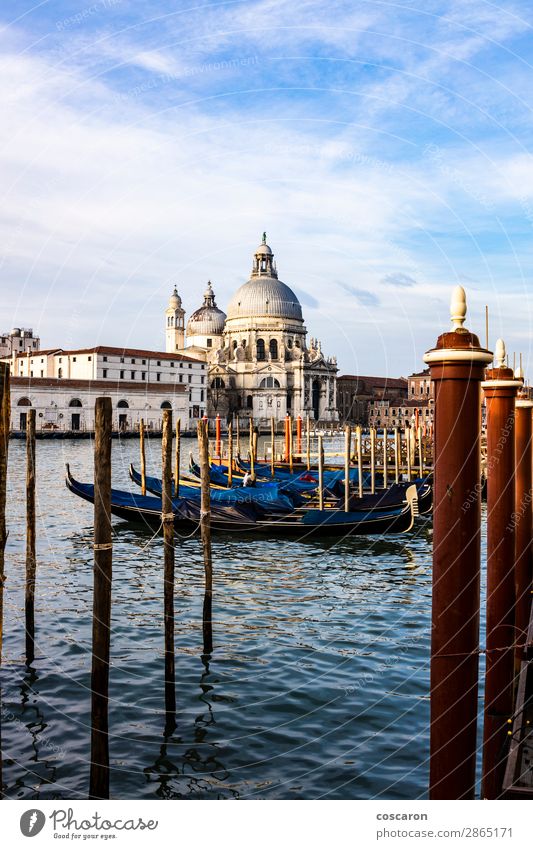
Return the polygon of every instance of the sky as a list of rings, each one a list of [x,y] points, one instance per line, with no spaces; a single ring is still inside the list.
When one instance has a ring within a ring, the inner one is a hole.
[[[489,347],[502,335],[510,356],[522,351],[528,378],[533,367],[531,344],[533,279],[533,41],[528,0],[500,4],[475,0],[409,2],[296,0],[259,0],[197,3],[192,0],[5,1],[0,8],[0,232],[1,328],[34,327],[45,347],[122,346],[164,350],[164,309],[175,284],[189,314],[200,305],[208,278],[222,310],[248,277],[254,251],[265,231],[276,258],[279,276],[300,298],[309,335],[320,338],[325,355],[337,355],[340,373],[399,376],[423,369],[423,354],[449,326],[449,300],[454,285],[465,286],[469,310],[466,324],[485,341],[485,304],[489,306]]]

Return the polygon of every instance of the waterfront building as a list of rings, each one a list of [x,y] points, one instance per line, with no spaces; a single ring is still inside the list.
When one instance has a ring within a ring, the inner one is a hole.
[[[426,370],[409,375],[405,381],[409,393],[372,401],[369,406],[369,425],[377,427],[403,427],[407,425],[414,426],[418,418],[418,423],[427,427],[433,423],[434,396],[433,387],[428,368]]]
[[[0,335],[0,357],[11,356],[13,353],[20,354],[37,351],[40,347],[40,338],[33,335],[33,330],[30,328],[15,328],[8,332],[4,333]]]
[[[11,373],[15,379],[27,379],[36,392],[44,387],[50,397],[42,412],[51,407],[61,409],[70,402],[61,394],[64,381],[76,382],[67,388],[85,393],[86,399],[94,396],[93,388],[98,385],[99,394],[106,395],[106,385],[118,402],[126,402],[128,406],[122,405],[124,410],[156,410],[166,401],[171,407],[182,420],[182,427],[190,429],[205,414],[207,399],[207,367],[205,362],[183,354],[152,351],[140,349],[99,346],[75,350],[51,349],[2,358],[10,363]],[[140,417],[134,413],[122,412],[121,426],[124,431],[134,426]],[[67,424],[69,419],[64,416],[57,424]],[[150,413],[150,420],[157,421],[156,413]],[[52,401],[52,394],[58,394],[58,401]],[[127,389],[130,399],[125,395]],[[173,400],[174,395],[179,402]]]
[[[220,415],[229,420],[234,414],[251,417],[260,426],[266,426],[272,417],[277,420],[283,419],[287,414],[309,416],[315,421],[332,422],[337,420],[337,358],[324,356],[319,340],[311,338],[307,344],[307,332],[300,303],[293,290],[279,279],[273,252],[266,242],[265,233],[262,242],[255,252],[250,277],[234,294],[225,313],[218,307],[211,282],[207,286],[202,305],[191,315],[186,325],[184,353],[203,358],[208,368],[208,416]],[[170,333],[172,318],[181,320],[181,299],[175,289],[165,313],[167,345],[178,345],[178,335]]]
[[[378,377],[380,376],[340,375],[337,382],[337,393],[339,414],[340,420],[346,423],[368,426],[370,422],[371,402],[378,403],[390,401],[398,402],[403,399],[407,399],[407,380],[402,378]]]

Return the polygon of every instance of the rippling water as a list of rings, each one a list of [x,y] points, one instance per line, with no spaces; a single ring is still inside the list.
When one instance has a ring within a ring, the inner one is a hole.
[[[202,656],[203,567],[199,539],[184,539],[176,550],[176,730],[166,738],[163,706],[163,539],[115,519],[110,691],[110,736],[111,796],[119,798],[416,798],[426,796],[429,742],[429,659],[431,525],[422,519],[411,534],[380,540],[362,537],[341,541],[281,541],[214,537],[214,651],[210,658]],[[64,485],[64,462],[70,462],[75,477],[92,481],[92,446],[90,442],[38,442],[38,570],[36,600],[36,660],[29,670],[24,663],[23,581],[24,575],[24,444],[16,441],[10,443],[9,534],[6,565],[3,709],[4,777],[9,798],[86,798],[89,774],[92,573],[92,507],[68,492]],[[113,442],[113,484],[128,489],[127,466],[138,458],[137,441]],[[155,474],[160,464],[160,441],[149,441],[148,470]]]

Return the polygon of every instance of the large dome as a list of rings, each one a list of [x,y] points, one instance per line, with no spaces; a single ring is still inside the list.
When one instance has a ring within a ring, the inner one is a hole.
[[[284,283],[274,277],[252,277],[249,281],[239,288],[233,297],[228,308],[228,319],[233,319],[249,317],[273,317],[303,320],[301,306],[294,292]]]
[[[285,284],[278,279],[276,267],[272,250],[266,243],[266,233],[264,233],[261,245],[255,251],[251,277],[246,283],[237,290],[228,307],[228,319],[235,319],[253,317],[274,317],[303,321],[301,306],[294,292]]]
[[[204,304],[198,309],[192,313],[187,323],[186,333],[188,337],[199,335],[204,336],[219,335],[223,333],[226,316],[224,312],[217,307],[213,290],[209,280],[207,289],[204,295]]]

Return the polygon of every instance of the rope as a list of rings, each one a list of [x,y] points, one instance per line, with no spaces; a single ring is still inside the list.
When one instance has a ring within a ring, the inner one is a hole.
[[[467,657],[476,656],[498,651],[508,651],[518,649],[523,649],[531,647],[532,644],[528,643],[516,643],[511,645],[507,646],[475,650],[471,652],[447,653],[437,653],[432,655],[430,659],[437,658]]]
[[[110,542],[108,543],[94,544],[93,547],[94,551],[103,551],[110,550],[113,548],[113,544],[114,543]]]

